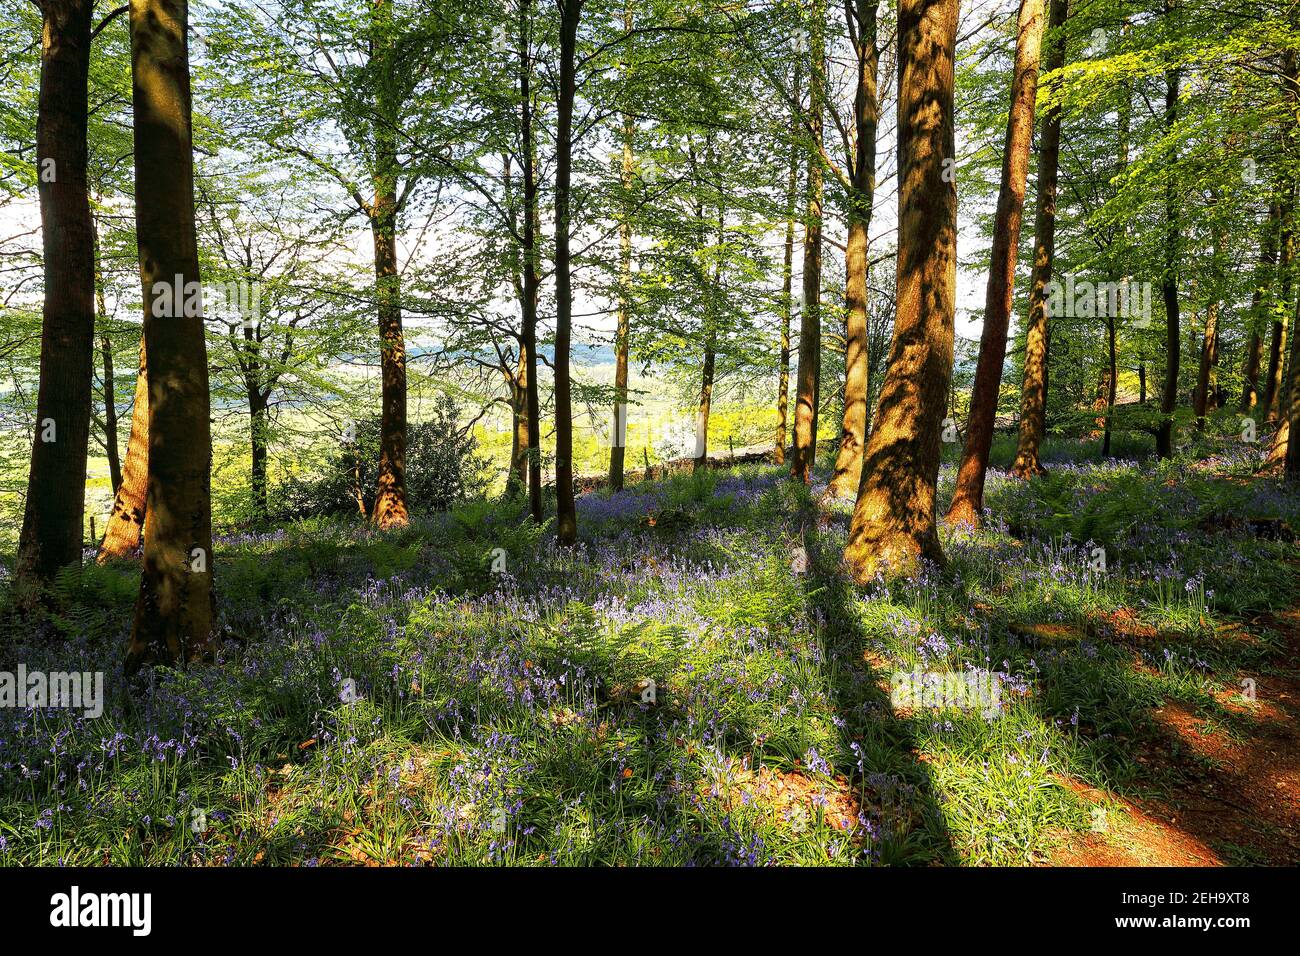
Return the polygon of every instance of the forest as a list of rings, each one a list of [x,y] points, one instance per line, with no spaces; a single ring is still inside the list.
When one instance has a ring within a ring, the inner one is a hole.
[[[1300,0],[125,0],[0,0],[0,867],[1265,867],[1300,861]]]

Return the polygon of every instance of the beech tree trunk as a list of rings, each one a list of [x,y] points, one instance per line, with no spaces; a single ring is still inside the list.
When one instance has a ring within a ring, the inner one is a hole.
[[[1112,310],[1107,317],[1108,366],[1107,370],[1106,407],[1103,436],[1102,458],[1110,458],[1111,452],[1113,421],[1117,397],[1118,366],[1117,361],[1117,318]]]
[[[954,66],[959,0],[898,0],[898,206],[897,309],[891,355],[864,461],[862,481],[844,557],[856,581],[867,582],[880,570],[889,573],[915,571],[919,558],[942,562],[935,515],[935,490],[939,466],[942,427],[952,369],[956,275],[956,187],[947,169],[954,156]]]
[[[1260,334],[1263,316],[1267,314],[1272,284],[1277,272],[1277,254],[1278,228],[1281,216],[1281,207],[1277,202],[1273,202],[1261,231],[1260,253],[1255,273],[1255,280],[1250,309],[1250,334],[1243,366],[1244,386],[1239,408],[1242,413],[1249,413],[1258,400],[1262,339]]]
[[[1216,408],[1218,400],[1218,335],[1219,303],[1216,298],[1223,281],[1223,230],[1217,226],[1213,227],[1213,264],[1210,268],[1210,300],[1205,305],[1205,328],[1201,337],[1201,359],[1196,371],[1196,392],[1192,394],[1192,407],[1196,415],[1196,432],[1205,432],[1205,417]],[[1214,196],[1214,202],[1218,202],[1217,192]]]
[[[209,382],[202,314],[176,314],[177,299],[201,288],[194,219],[190,78],[187,49],[188,0],[132,0],[130,7],[135,150],[137,238],[146,309],[144,321],[149,392],[149,469],[142,576],[127,664],[129,672],[151,662],[188,662],[208,657],[212,649],[211,628],[213,614],[210,473],[211,460]]]
[[[1300,323],[1300,290],[1291,273],[1296,264],[1293,251],[1281,276],[1281,295],[1284,308],[1291,310],[1291,351],[1287,376],[1288,384],[1281,405],[1280,426],[1275,437],[1272,459],[1283,458],[1283,475],[1291,482],[1300,481],[1300,335],[1296,332]],[[1288,155],[1294,156],[1300,148],[1300,60],[1294,50],[1288,50],[1283,59],[1283,88],[1290,121],[1284,133],[1283,141]],[[1288,177],[1286,198],[1294,218],[1296,181],[1294,177]],[[1284,221],[1284,227],[1290,225],[1289,245],[1295,246],[1295,224],[1292,218]],[[1292,293],[1297,295],[1294,307],[1290,305]]]
[[[707,466],[708,454],[707,437],[716,364],[716,333],[711,330],[706,338],[702,371],[701,388],[697,422],[699,446],[697,455],[693,464],[693,470],[698,471]]]
[[[1026,340],[1017,452],[1011,472],[1013,476],[1024,479],[1044,473],[1040,458],[1041,444],[1045,433],[1050,322],[1046,307],[1047,287],[1052,280],[1053,268],[1061,127],[1060,109],[1054,106],[1045,111],[1041,130],[1037,173],[1035,239]],[[1042,65],[1048,74],[1059,70],[1065,65],[1066,45],[1062,28],[1068,16],[1068,0],[1049,0],[1047,29],[1049,41]]]
[[[1213,408],[1214,384],[1212,380],[1218,356],[1218,328],[1219,306],[1218,302],[1212,302],[1207,305],[1206,319],[1199,365],[1196,391],[1194,397],[1194,409],[1196,417],[1196,426],[1199,431],[1203,430],[1207,413]]]
[[[397,250],[397,189],[398,167],[396,128],[399,109],[382,81],[376,96],[378,116],[374,126],[375,145],[374,198],[369,215],[374,253],[381,374],[380,450],[377,479],[377,491],[371,518],[379,528],[403,527],[410,522],[405,480],[407,433],[407,374]],[[373,58],[392,69],[397,69],[392,43],[393,15],[392,0],[375,0],[372,14],[374,31]]]
[[[88,0],[42,0],[43,27],[37,125],[37,173],[43,248],[44,292],[39,380],[33,448],[16,567],[19,588],[35,595],[51,582],[60,568],[81,563],[87,454],[91,415],[95,317],[94,237],[87,185],[88,72],[90,59],[92,3]]]
[[[972,392],[966,438],[957,477],[955,493],[946,517],[949,524],[977,525],[983,506],[984,485],[995,423],[1014,294],[1015,275],[1032,136],[1043,23],[1043,0],[1020,0],[1016,50],[999,193],[994,230],[980,349]]]
[[[572,308],[570,233],[570,202],[573,137],[573,113],[576,94],[576,48],[577,34],[584,0],[556,0],[560,15],[560,71],[557,110],[557,144],[555,198],[556,257],[555,262],[557,309],[554,359],[556,436],[557,540],[564,545],[575,544],[577,529],[573,481],[570,358]]]
[[[1278,272],[1279,298],[1282,307],[1277,310],[1271,331],[1268,372],[1261,404],[1268,422],[1278,422],[1284,369],[1283,364],[1289,332],[1294,338],[1294,329],[1288,329],[1287,305],[1290,298],[1296,249],[1295,222],[1296,210],[1294,186],[1290,185],[1285,189],[1281,205],[1281,215]]]
[[[121,483],[117,489],[96,559],[98,564],[133,556],[140,544],[146,517],[146,499],[148,487],[149,427],[149,389],[147,371],[146,344],[142,336],[139,349],[139,368],[135,387],[131,425]]]
[[[111,341],[108,335],[102,335],[100,342],[104,373],[103,387],[104,397],[104,429],[105,451],[109,466],[111,486],[115,496],[122,483],[122,475],[120,451],[117,432],[118,422],[115,400],[114,370]]]
[[[815,0],[811,5],[809,56],[809,101],[808,124],[812,140],[807,166],[805,234],[803,256],[803,307],[801,315],[799,358],[796,376],[796,396],[794,442],[791,476],[805,483],[811,483],[816,451],[821,349],[820,298],[821,288],[823,172],[820,152],[825,91],[825,0]]]
[[[261,390],[251,390],[248,396],[250,412],[251,490],[254,512],[257,517],[265,519],[269,514],[268,501],[268,463],[269,413],[267,397]]]
[[[830,497],[855,499],[860,485],[868,422],[867,402],[871,390],[868,315],[868,232],[873,211],[876,164],[876,139],[879,120],[878,83],[877,12],[875,0],[857,0],[856,8],[846,5],[846,14],[857,37],[856,51],[858,78],[854,107],[856,147],[846,211],[848,230],[845,258],[846,280],[846,313],[844,409],[840,443],[828,491]]]
[[[101,333],[99,342],[104,373],[103,384],[104,408],[104,447],[109,466],[111,486],[115,497],[121,485],[122,479],[120,450],[118,436],[118,419],[116,407],[114,368],[111,338],[106,330]],[[107,322],[107,308],[104,295],[97,230],[92,216],[93,251],[95,267],[95,290],[98,321]]]
[[[519,83],[524,212],[523,233],[523,253],[522,348],[526,357],[526,401],[529,511],[534,522],[539,524],[544,520],[540,438],[541,429],[536,330],[540,282],[537,238],[538,208],[536,172],[535,137],[533,125],[531,34],[532,0],[519,0],[520,32],[520,70]]]
[[[622,118],[623,136],[622,146],[621,185],[624,193],[622,213],[618,227],[620,249],[618,315],[615,342],[615,405],[610,460],[609,487],[613,492],[623,489],[626,447],[631,294],[632,236],[630,194],[633,184],[635,123],[631,115],[625,113]],[[624,10],[624,30],[630,33],[633,28],[633,13],[630,5]]]
[[[526,350],[521,347],[516,368],[507,376],[511,399],[512,419],[512,445],[510,470],[508,480],[508,493],[512,496],[522,495],[527,487],[528,475],[528,435],[527,378],[528,358]]]
[[[793,264],[795,211],[797,202],[799,145],[796,139],[799,124],[797,106],[792,108],[790,129],[791,143],[785,206],[787,213],[784,246],[779,375],[777,406],[777,423],[773,455],[774,464],[781,465],[785,464],[787,437],[787,418],[789,389],[790,335],[793,312]],[[797,60],[793,71],[792,98],[796,105],[800,95],[800,65]]]
[[[1161,396],[1161,420],[1156,437],[1156,452],[1164,460],[1172,457],[1175,445],[1173,415],[1177,402],[1181,344],[1178,290],[1178,265],[1179,225],[1176,188],[1173,177],[1166,180],[1165,191],[1166,218],[1165,263],[1162,287],[1166,316],[1166,357]],[[1171,132],[1177,122],[1177,104],[1181,79],[1181,69],[1167,71],[1164,121],[1166,132]],[[1175,149],[1167,160],[1171,165],[1177,158]],[[1167,1],[1166,14],[1171,9]]]

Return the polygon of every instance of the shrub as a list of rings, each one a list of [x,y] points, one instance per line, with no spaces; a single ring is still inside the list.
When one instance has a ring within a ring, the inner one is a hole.
[[[487,492],[489,462],[477,453],[477,441],[471,429],[461,426],[462,408],[452,397],[444,395],[437,399],[431,417],[426,421],[408,423],[405,478],[408,501],[412,509],[444,512],[454,505],[481,497]],[[357,422],[354,440],[329,455],[321,472],[286,485],[281,517],[299,517],[314,514],[359,513],[362,502],[367,515],[373,507],[380,450],[380,417],[372,416]]]

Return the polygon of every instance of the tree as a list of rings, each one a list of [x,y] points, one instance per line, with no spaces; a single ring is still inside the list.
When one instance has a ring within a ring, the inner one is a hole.
[[[79,563],[82,543],[88,438],[90,425],[95,313],[94,235],[87,184],[88,83],[93,3],[89,0],[41,0],[43,24],[37,143],[38,173],[45,282],[36,427],[16,573],[22,586],[38,589],[50,582],[59,568]]]
[[[613,436],[610,453],[609,488],[614,491],[622,490],[624,479],[628,393],[628,365],[630,350],[632,243],[632,191],[634,183],[634,148],[636,124],[632,115],[626,111],[621,114],[622,129],[620,181],[621,193],[621,214],[618,224],[619,248],[619,271],[617,301],[617,327],[615,339],[616,358]],[[629,34],[633,32],[634,16],[630,0],[624,11],[624,29]]]
[[[97,563],[130,557],[140,545],[146,517],[148,481],[149,431],[149,392],[146,345],[142,336],[139,348],[138,374],[136,382],[130,432],[121,482],[115,491],[112,507],[97,554]]]
[[[781,296],[779,305],[781,329],[780,336],[780,355],[778,375],[777,423],[773,458],[774,464],[781,465],[785,463],[787,436],[787,419],[789,391],[790,333],[793,314],[793,259],[796,206],[798,191],[798,162],[800,151],[797,136],[799,126],[800,62],[797,58],[792,70],[791,97],[794,104],[791,109],[788,173],[785,197],[785,230]]]
[[[1241,412],[1249,413],[1257,403],[1262,340],[1261,335],[1263,319],[1266,315],[1273,281],[1277,270],[1277,255],[1278,227],[1281,216],[1281,208],[1277,202],[1270,202],[1268,215],[1261,229],[1260,250],[1253,286],[1250,310],[1249,340],[1242,374],[1244,381],[1242,396],[1239,407]]]
[[[855,56],[857,76],[853,111],[854,119],[853,154],[847,165],[846,213],[848,232],[845,255],[846,309],[844,409],[840,443],[827,493],[833,497],[854,498],[859,489],[868,422],[868,399],[871,391],[869,345],[868,292],[869,267],[868,232],[874,206],[876,170],[876,142],[880,111],[877,74],[879,62],[877,5],[873,0],[860,0],[854,5],[845,4],[845,17]]]
[[[144,328],[149,394],[149,471],[142,575],[128,657],[130,670],[154,661],[185,662],[202,659],[211,652],[213,552],[211,524],[209,387],[194,210],[190,77],[187,47],[188,0],[132,0],[130,9],[136,178],[136,220],[145,306]]]
[[[955,153],[953,102],[958,0],[900,0],[898,11],[898,203],[897,308],[890,359],[863,465],[863,478],[852,519],[845,559],[856,581],[867,582],[880,570],[893,573],[916,569],[919,559],[943,561],[936,525],[935,500],[942,426],[952,368],[956,274],[956,191],[952,176],[946,174]]]
[[[400,527],[410,518],[403,477],[407,403],[407,358],[403,320],[403,290],[398,238],[403,222],[422,201],[422,187],[455,175],[460,154],[478,152],[471,133],[475,118],[461,111],[471,104],[457,96],[462,65],[455,58],[474,55],[476,45],[450,41],[458,27],[458,5],[377,0],[358,9],[303,0],[282,0],[274,11],[239,6],[206,23],[216,69],[222,70],[227,123],[276,162],[292,159],[341,192],[351,214],[362,216],[371,234],[383,425],[377,499],[371,518],[380,527]],[[255,81],[264,98],[250,105],[246,88]]]
[[[802,277],[803,287],[796,389],[793,461],[790,476],[805,483],[810,483],[816,453],[821,355],[821,301],[823,171],[822,144],[823,113],[826,96],[825,0],[811,0],[809,19],[809,102],[806,123],[811,145],[808,155],[805,187],[806,203]]]
[[[554,360],[555,380],[557,531],[558,542],[568,545],[575,543],[577,530],[573,483],[573,455],[570,355],[573,304],[570,248],[572,168],[574,139],[573,120],[576,91],[576,59],[577,37],[584,0],[556,0],[560,15],[559,86],[557,103],[555,210],[556,251],[555,262],[557,311]]]
[[[1021,0],[1017,22],[1017,40],[1006,134],[980,348],[971,400],[966,439],[957,477],[956,490],[946,518],[950,524],[976,524],[983,507],[984,483],[992,441],[1014,293],[1015,274],[1032,133],[1043,20],[1043,0]]]
[[[1043,473],[1039,455],[1044,434],[1047,393],[1049,316],[1047,310],[1047,286],[1052,281],[1061,129],[1060,104],[1052,103],[1044,114],[1038,156],[1035,238],[1025,352],[1018,445],[1011,473],[1017,477],[1026,478]],[[1048,73],[1059,71],[1065,65],[1066,51],[1063,28],[1068,14],[1068,0],[1049,0],[1048,28],[1050,40],[1043,64]]]

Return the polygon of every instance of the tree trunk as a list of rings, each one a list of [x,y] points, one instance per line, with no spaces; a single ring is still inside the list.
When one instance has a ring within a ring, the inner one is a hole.
[[[1281,217],[1281,205],[1274,201],[1270,206],[1268,217],[1263,225],[1259,258],[1255,273],[1255,280],[1250,312],[1250,334],[1243,370],[1244,387],[1239,407],[1244,414],[1250,412],[1258,400],[1259,377],[1262,343],[1260,327],[1269,307],[1271,288],[1277,272],[1277,256],[1278,228]]]
[[[1296,249],[1295,222],[1296,208],[1293,184],[1288,186],[1284,191],[1281,214],[1278,273],[1280,307],[1276,313],[1277,317],[1272,325],[1270,342],[1268,375],[1261,404],[1268,422],[1278,422],[1284,370],[1284,359],[1289,331],[1294,338],[1294,329],[1289,330],[1286,311],[1290,298]]]
[[[190,78],[186,35],[188,20],[188,0],[131,0],[130,19],[132,46],[137,238],[146,309],[144,321],[149,391],[149,470],[142,579],[127,662],[128,672],[154,661],[177,663],[209,657],[213,611],[210,482],[211,456],[209,382],[202,315],[176,309],[177,300],[201,288],[194,221]]]
[[[92,6],[91,0],[44,0],[37,134],[38,186],[43,247],[44,294],[39,381],[34,439],[16,569],[19,585],[36,593],[52,581],[58,569],[81,562],[87,456],[91,414],[95,315],[95,282],[93,229],[87,185],[87,112]]]
[[[1196,391],[1194,397],[1194,407],[1196,418],[1196,427],[1198,431],[1204,431],[1206,415],[1212,408],[1213,387],[1212,374],[1217,363],[1219,306],[1217,302],[1210,302],[1207,307],[1206,320],[1201,351]]]
[[[526,356],[526,399],[529,508],[533,521],[539,525],[544,519],[543,505],[540,436],[541,428],[536,329],[540,282],[537,239],[538,209],[536,174],[535,135],[533,125],[531,37],[532,0],[519,0],[520,30],[520,66],[519,89],[524,208],[523,239],[523,335],[522,348]]]
[[[1166,218],[1165,263],[1162,287],[1166,316],[1166,358],[1161,399],[1161,420],[1156,437],[1156,450],[1159,457],[1166,460],[1172,457],[1175,445],[1173,415],[1177,402],[1181,346],[1177,264],[1178,256],[1179,225],[1175,182],[1172,176],[1166,180],[1165,191]],[[1164,122],[1166,134],[1171,133],[1177,121],[1177,103],[1182,71],[1176,68],[1166,73],[1166,86]],[[1172,165],[1177,159],[1175,147],[1167,161]],[[1167,1],[1166,15],[1171,9]]]
[[[621,184],[623,192],[623,201],[618,229],[620,250],[618,312],[615,346],[615,406],[610,460],[609,487],[611,491],[623,490],[628,402],[628,369],[630,345],[632,238],[630,195],[633,184],[635,123],[631,115],[624,113],[622,119],[622,151]],[[624,10],[624,30],[630,33],[634,25],[631,5]]]
[[[1300,335],[1296,332],[1300,323],[1300,294],[1297,294],[1294,308],[1291,314],[1292,328],[1288,377],[1289,381],[1282,407],[1281,423],[1275,439],[1275,457],[1284,447],[1283,474],[1289,482],[1300,481]],[[1300,146],[1300,60],[1293,49],[1284,53],[1283,66],[1284,98],[1287,104],[1289,121],[1283,137],[1287,155],[1295,156]],[[1287,264],[1289,268],[1281,276],[1281,292],[1284,308],[1290,308],[1291,293],[1299,291],[1290,270],[1296,266],[1293,253]],[[1287,200],[1294,217],[1296,180],[1289,174],[1287,182]],[[1290,241],[1294,245],[1295,224],[1292,219]]]
[[[794,449],[791,476],[805,483],[811,482],[816,450],[821,349],[820,298],[821,289],[823,172],[820,152],[825,91],[825,0],[813,0],[810,29],[809,58],[809,104],[808,121],[812,142],[808,160],[806,192],[807,203],[803,257],[803,307],[801,316],[799,358],[796,376],[796,395]]]
[[[711,290],[707,290],[708,303],[705,314],[706,323],[705,346],[702,368],[701,387],[697,421],[697,453],[694,463],[694,472],[708,466],[708,429],[711,410],[711,401],[715,378],[716,364],[717,334],[719,322],[716,305],[722,297],[723,258],[725,253],[725,209],[720,206],[718,211],[717,232],[717,250]],[[702,224],[703,211],[701,207],[700,220]],[[701,247],[703,247],[703,238],[701,234]]]
[[[249,392],[250,414],[251,490],[254,513],[257,518],[265,519],[269,516],[267,477],[269,424],[268,405],[265,395],[256,389]]]
[[[512,420],[512,445],[510,470],[507,484],[510,497],[521,496],[527,487],[528,477],[528,438],[529,426],[527,400],[528,390],[527,372],[528,368],[528,358],[526,350],[521,347],[516,367],[513,373],[507,376],[511,398]]]
[[[786,194],[786,231],[784,243],[783,276],[781,313],[780,361],[777,406],[777,422],[773,458],[775,464],[784,466],[787,440],[787,417],[789,389],[790,335],[793,312],[793,263],[795,210],[797,201],[799,145],[796,139],[799,125],[797,106],[800,94],[800,65],[797,60],[794,67],[791,95],[795,105],[792,109],[790,128],[791,145]]]
[[[104,407],[104,447],[109,466],[111,486],[116,497],[122,481],[120,450],[118,436],[118,419],[116,407],[114,369],[111,337],[106,329],[100,334],[100,348],[104,372],[103,385]],[[92,216],[93,249],[95,268],[95,292],[98,321],[107,323],[108,314],[104,293],[98,236],[98,231]]]
[[[370,519],[381,529],[405,526],[410,522],[405,481],[407,430],[407,374],[397,250],[397,188],[398,166],[396,130],[398,107],[382,81],[376,97],[378,114],[374,127],[375,144],[374,197],[370,218],[374,253],[381,373],[380,449],[376,497]],[[395,68],[392,39],[393,21],[392,0],[375,0],[371,14],[375,34],[373,58]]]
[[[846,281],[846,313],[844,409],[840,445],[827,493],[834,498],[856,498],[860,484],[868,421],[867,401],[871,390],[868,313],[868,232],[874,205],[877,130],[879,122],[878,83],[877,11],[875,0],[857,0],[856,13],[846,4],[846,16],[856,18],[858,34],[857,57],[858,80],[854,106],[856,149],[846,211],[848,234],[845,257]]]
[[[135,387],[131,426],[122,480],[117,490],[97,556],[97,563],[127,558],[133,555],[140,544],[146,516],[146,499],[148,487],[149,417],[149,389],[147,372],[146,343],[142,336],[139,348],[139,369]]]
[[[561,545],[575,544],[577,531],[573,481],[570,358],[572,307],[570,232],[570,201],[573,137],[573,113],[576,94],[576,50],[577,34],[584,0],[556,0],[560,13],[560,77],[557,107],[557,141],[555,200],[556,256],[555,263],[557,310],[554,359],[556,436],[557,539]]]
[[[898,0],[898,113],[899,223],[896,292],[897,308],[891,356],[863,466],[864,472],[844,557],[857,581],[865,583],[879,570],[896,573],[914,570],[920,558],[943,562],[936,526],[935,493],[940,457],[942,425],[952,370],[956,273],[956,188],[947,170],[954,155],[954,69],[958,0]]]
[[[709,418],[711,410],[711,401],[716,365],[716,335],[711,330],[706,337],[697,423],[697,454],[692,469],[697,472],[707,466],[708,453],[707,441]]]
[[[1009,325],[1013,306],[1015,275],[1033,127],[1043,23],[1043,0],[1020,0],[1016,53],[988,282],[980,349],[972,392],[966,439],[956,481],[955,493],[946,517],[949,524],[977,525],[983,506],[984,486],[996,417]]]
[[[1011,474],[1023,479],[1044,473],[1040,458],[1041,444],[1045,433],[1050,322],[1046,307],[1047,287],[1052,280],[1055,234],[1061,125],[1060,109],[1054,105],[1045,112],[1041,131],[1037,173],[1035,238],[1022,386],[1021,411],[1018,434],[1018,447]],[[1050,38],[1042,65],[1048,74],[1062,69],[1066,59],[1066,45],[1063,27],[1068,15],[1068,0],[1049,0],[1047,29]]]
[[[1108,359],[1106,401],[1106,409],[1103,436],[1102,458],[1106,459],[1110,458],[1114,415],[1116,405],[1118,372],[1117,357],[1117,318],[1112,309],[1107,316]]]
[[[119,443],[117,434],[118,422],[115,400],[114,372],[111,339],[106,333],[100,340],[104,374],[103,386],[104,398],[104,427],[105,451],[109,466],[111,486],[115,496],[123,483]]]

